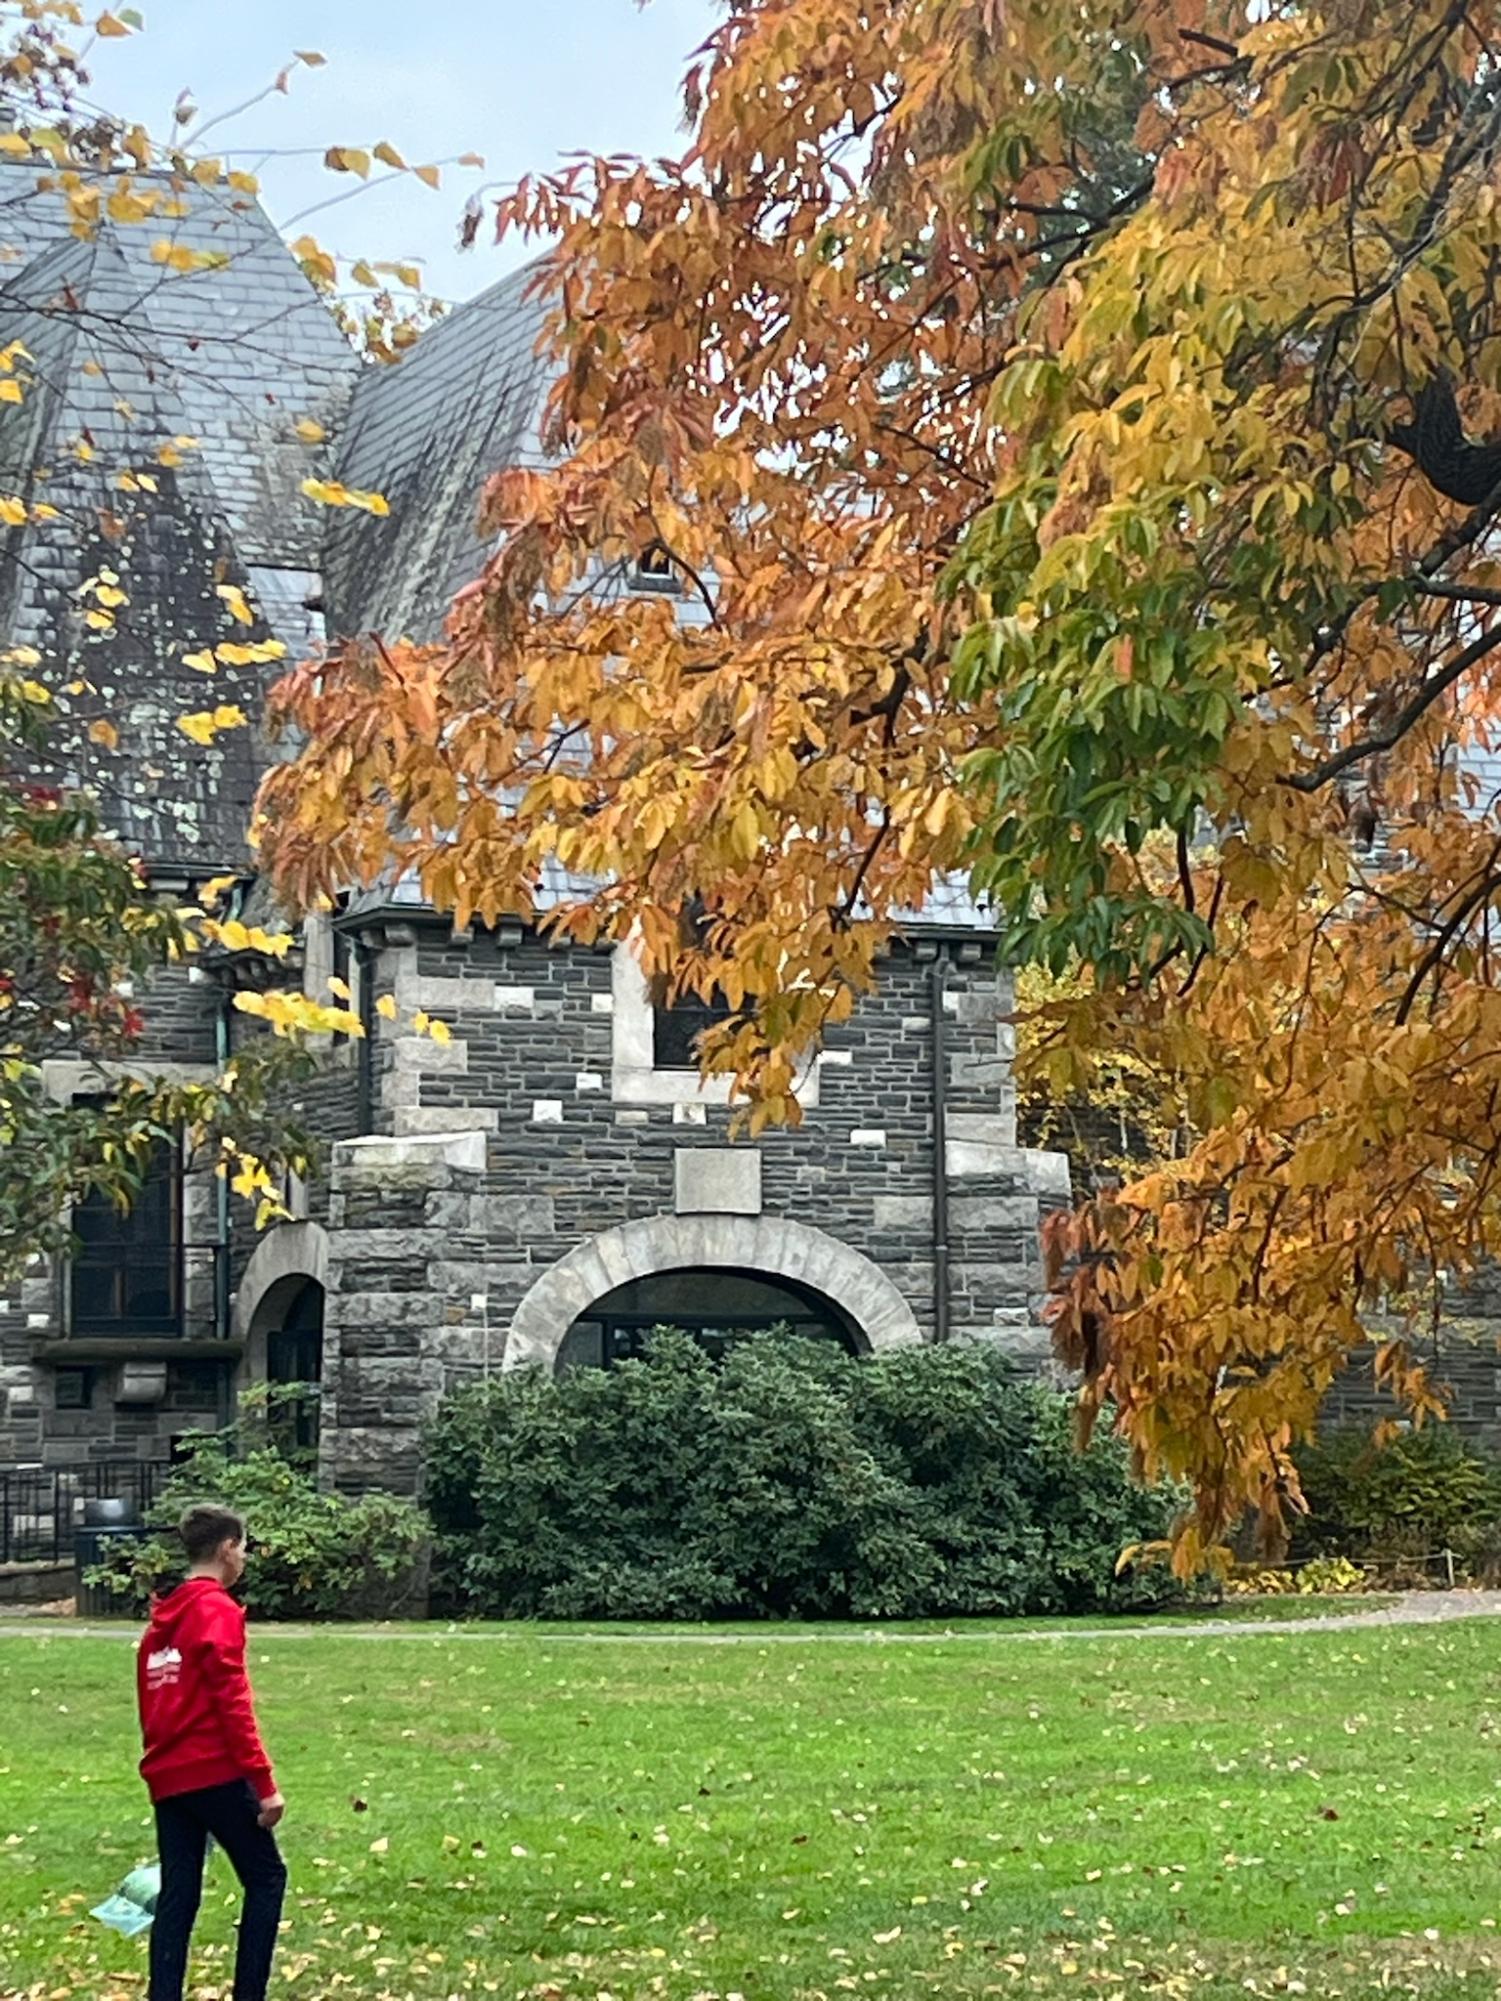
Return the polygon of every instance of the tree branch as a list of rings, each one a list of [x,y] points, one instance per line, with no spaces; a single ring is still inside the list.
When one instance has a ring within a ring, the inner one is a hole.
[[[1501,643],[1501,625],[1489,628],[1437,673],[1425,681],[1408,704],[1399,713],[1389,730],[1357,741],[1306,772],[1282,776],[1281,783],[1301,793],[1312,794],[1353,765],[1394,747],[1448,688]]]

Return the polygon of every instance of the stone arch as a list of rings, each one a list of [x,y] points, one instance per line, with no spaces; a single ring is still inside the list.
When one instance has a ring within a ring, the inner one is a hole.
[[[671,1270],[734,1268],[797,1282],[829,1299],[850,1321],[867,1353],[920,1344],[923,1336],[910,1306],[893,1282],[871,1260],[822,1231],[787,1218],[719,1215],[658,1216],[632,1222],[587,1240],[550,1267],[534,1282],[515,1312],[505,1350],[504,1367],[541,1366],[551,1371],[573,1321],[603,1296],[631,1280]]]
[[[309,1281],[326,1290],[329,1256],[328,1234],[320,1224],[305,1221],[280,1225],[262,1240],[245,1268],[232,1306],[230,1331],[232,1339],[242,1343],[241,1376],[243,1381],[261,1381],[266,1375],[268,1337],[293,1299]]]

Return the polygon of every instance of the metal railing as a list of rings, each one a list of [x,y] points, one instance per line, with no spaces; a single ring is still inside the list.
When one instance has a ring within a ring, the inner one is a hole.
[[[114,1499],[125,1502],[137,1520],[146,1515],[171,1470],[169,1461],[102,1461],[57,1467],[0,1468],[0,1563],[66,1563],[73,1559],[75,1534],[82,1525],[85,1502]]]

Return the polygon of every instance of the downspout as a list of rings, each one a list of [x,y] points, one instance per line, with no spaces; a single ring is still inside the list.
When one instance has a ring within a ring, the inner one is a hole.
[[[945,994],[945,957],[941,945],[931,967],[931,1022],[933,1165],[932,1242],[934,1333],[937,1344],[948,1341],[950,1328],[950,1258],[947,1156]]]
[[[230,1324],[230,1194],[228,1173],[216,1175],[216,1227],[214,1257],[215,1337],[218,1341],[228,1341]],[[222,1079],[231,1055],[231,993],[227,986],[219,988],[215,1022],[216,1073]],[[219,1394],[221,1428],[232,1422],[234,1401],[231,1369],[221,1369]]]
[[[374,1132],[374,1052],[375,1016],[373,982],[375,956],[361,936],[351,938],[353,956],[358,973],[358,1014],[362,1032],[356,1043],[356,1118],[358,1136],[368,1136]]]

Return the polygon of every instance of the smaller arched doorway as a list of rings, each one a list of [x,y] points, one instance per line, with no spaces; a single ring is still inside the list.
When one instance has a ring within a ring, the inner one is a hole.
[[[854,1354],[861,1352],[858,1339],[846,1316],[827,1297],[795,1281],[748,1270],[702,1267],[653,1273],[614,1288],[577,1316],[566,1334],[556,1361],[559,1373],[580,1366],[607,1367],[640,1354],[651,1331],[667,1326],[691,1335],[712,1357],[721,1357],[733,1342],[780,1327],[810,1339],[831,1342]]]
[[[323,1376],[324,1288],[320,1281],[294,1274],[278,1281],[268,1290],[259,1306],[252,1329],[253,1350],[263,1359],[258,1375],[272,1388],[309,1384],[315,1394],[287,1401],[273,1411],[272,1431],[281,1447],[315,1454],[319,1441],[318,1400],[316,1393]]]
[[[231,1331],[243,1345],[242,1381],[282,1385],[302,1383],[318,1386],[323,1378],[324,1311],[328,1239],[316,1223],[289,1224],[270,1233],[257,1248],[244,1273],[235,1301]],[[278,1427],[282,1443],[308,1453],[317,1450],[319,1432],[316,1396],[288,1406]]]

